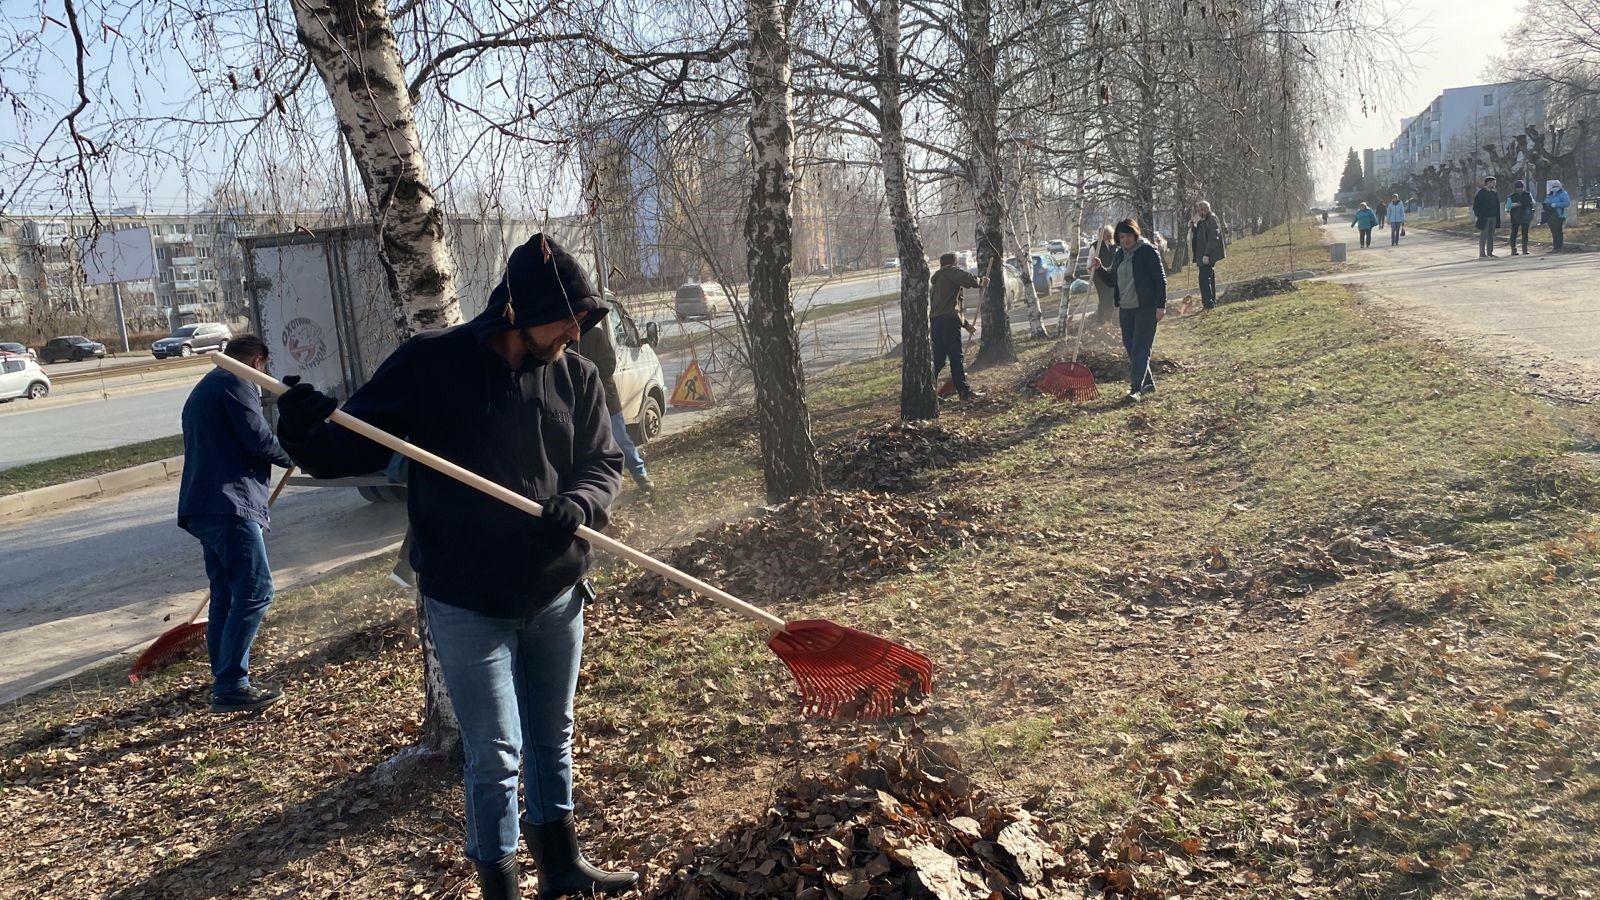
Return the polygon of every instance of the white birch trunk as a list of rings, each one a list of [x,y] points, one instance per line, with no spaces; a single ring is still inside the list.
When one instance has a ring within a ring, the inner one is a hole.
[[[413,113],[401,59],[385,4],[380,0],[294,0],[298,36],[327,88],[345,141],[360,176],[379,237],[380,251],[400,335],[459,324],[461,316],[455,292],[455,263],[444,238],[444,215],[434,198]],[[417,607],[424,676],[424,726],[420,750],[426,753],[453,752],[459,745],[459,728],[447,696],[419,593]]]
[[[748,126],[752,158],[752,180],[746,222],[750,344],[758,429],[763,458],[765,493],[772,503],[821,489],[822,482],[805,399],[803,373],[789,292],[792,260],[793,128],[793,99],[787,13],[783,0],[748,0],[747,9],[750,44],[746,61],[752,104]]]
[[[435,200],[426,168],[401,59],[383,0],[296,0],[292,5],[297,20],[298,37],[321,76],[362,182],[372,215],[380,233],[380,251],[395,306],[396,321],[403,335],[458,324],[461,316],[455,292],[456,266],[444,238],[444,213]]]

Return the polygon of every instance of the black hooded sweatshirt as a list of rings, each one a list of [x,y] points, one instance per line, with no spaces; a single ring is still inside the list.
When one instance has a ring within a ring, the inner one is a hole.
[[[484,342],[491,336],[512,329],[547,323],[586,310],[585,331],[600,321],[608,311],[576,261],[552,240],[536,235],[514,251],[485,311],[468,324],[418,335],[402,343],[344,406],[345,411],[534,500],[562,494],[583,508],[587,525],[602,529],[621,484],[622,455],[613,439],[601,380],[593,363],[569,352],[550,363],[530,358],[516,371]],[[413,537],[409,558],[423,594],[437,601],[500,618],[532,615],[578,582],[589,566],[588,543],[566,538],[540,520],[426,467],[411,465],[408,478],[408,510]],[[299,440],[280,439],[300,468],[317,477],[340,477],[383,469],[391,451],[333,423],[323,422]]]

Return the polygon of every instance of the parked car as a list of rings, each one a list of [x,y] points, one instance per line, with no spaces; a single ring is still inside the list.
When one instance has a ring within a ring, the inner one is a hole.
[[[691,319],[712,319],[731,311],[731,304],[727,294],[718,283],[689,283],[681,286],[676,292],[674,309],[676,317],[680,320]]]
[[[894,269],[898,269],[900,266],[900,261],[898,257],[891,257],[884,260],[883,268]]]
[[[35,351],[23,344],[18,342],[0,342],[0,357],[9,356],[20,356],[32,359],[36,359],[37,355]]]
[[[607,335],[613,345],[616,356],[615,379],[629,433],[636,444],[642,446],[660,435],[667,397],[662,366],[653,346],[659,341],[659,329],[655,322],[647,323],[642,333],[623,305],[608,291],[606,299],[612,310],[605,320],[609,325]]]
[[[79,335],[52,338],[45,344],[40,355],[42,362],[47,363],[62,361],[80,361],[90,357],[104,358],[107,352],[105,345]]]
[[[36,400],[48,395],[51,388],[51,381],[35,360],[17,355],[0,357],[0,403],[19,397]]]
[[[152,354],[158,359],[180,356],[188,357],[198,352],[220,351],[225,349],[228,342],[233,336],[228,325],[219,323],[201,323],[180,326],[171,336],[155,341],[152,345]]]
[[[1052,239],[1047,242],[1046,247],[1047,251],[1052,254],[1063,255],[1068,252],[1067,243],[1061,239]]]

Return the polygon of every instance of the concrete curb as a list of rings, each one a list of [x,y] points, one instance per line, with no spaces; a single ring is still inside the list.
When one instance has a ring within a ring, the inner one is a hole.
[[[177,456],[92,477],[17,493],[0,497],[0,516],[26,516],[75,501],[123,493],[166,481],[181,474],[183,467],[183,456]]]

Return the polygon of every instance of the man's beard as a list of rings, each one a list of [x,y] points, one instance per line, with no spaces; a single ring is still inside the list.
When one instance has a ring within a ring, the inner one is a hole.
[[[569,342],[565,336],[561,336],[542,346],[535,344],[524,331],[522,336],[525,352],[532,357],[547,363],[554,362],[562,356]]]

